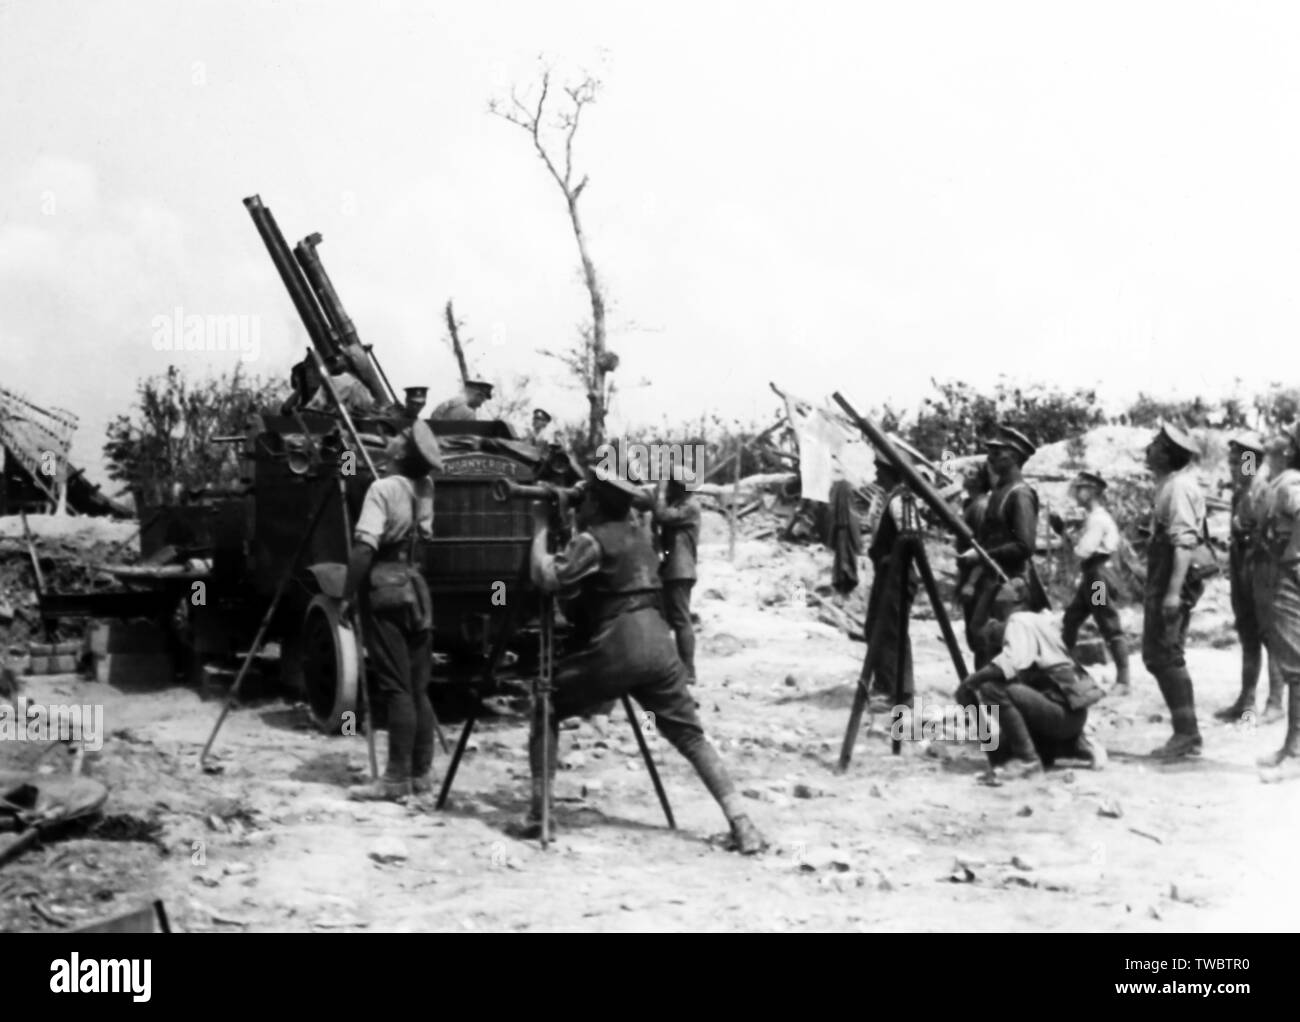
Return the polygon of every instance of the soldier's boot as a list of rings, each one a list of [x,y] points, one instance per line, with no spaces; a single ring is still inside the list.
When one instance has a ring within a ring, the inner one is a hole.
[[[1246,713],[1254,711],[1258,680],[1262,662],[1261,650],[1243,645],[1242,652],[1242,679],[1240,693],[1234,703],[1214,713],[1216,719],[1227,722],[1238,722]]]
[[[1257,761],[1259,766],[1265,768],[1278,768],[1285,764],[1289,766],[1297,765],[1294,761],[1300,758],[1300,681],[1290,683],[1290,689],[1287,716],[1288,720],[1286,735],[1282,747],[1276,752],[1262,757]],[[1287,763],[1288,759],[1293,763]]]
[[[768,848],[768,843],[762,834],[747,815],[741,814],[734,817],[730,822],[732,843],[735,850],[741,854],[747,856],[759,854]]]
[[[1270,655],[1268,663],[1269,692],[1261,718],[1261,723],[1267,724],[1281,720],[1286,714],[1283,708],[1283,699],[1287,687],[1280,671]]]
[[[1121,694],[1127,693],[1130,689],[1129,653],[1126,640],[1122,635],[1109,638],[1106,644],[1116,668],[1116,674],[1114,687]]]
[[[1000,768],[1000,777],[1007,779],[1016,779],[1042,773],[1043,766],[1027,724],[1018,709],[1008,703],[1002,703],[998,717],[999,735],[999,748],[1006,757]]]
[[[348,799],[356,801],[388,801],[399,802],[413,794],[410,780],[390,780],[383,777],[376,781],[364,784],[350,786],[347,791]]]
[[[1202,741],[1196,716],[1192,680],[1185,666],[1173,666],[1162,669],[1157,675],[1158,684],[1170,709],[1174,734],[1165,744],[1151,753],[1152,758],[1170,760],[1199,755],[1202,749]]]
[[[1108,761],[1108,756],[1104,747],[1098,742],[1091,739],[1085,733],[1081,732],[1074,741],[1061,750],[1061,757],[1081,760],[1085,762],[1090,769],[1097,770],[1103,769]]]

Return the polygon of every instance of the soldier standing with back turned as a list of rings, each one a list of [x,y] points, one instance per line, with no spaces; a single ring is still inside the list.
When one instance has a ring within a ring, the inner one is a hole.
[[[359,800],[394,800],[431,791],[431,772],[434,750],[434,716],[428,693],[432,667],[432,611],[429,590],[413,558],[419,537],[431,535],[433,509],[431,471],[442,467],[437,442],[427,424],[417,419],[403,434],[395,473],[370,483],[354,528],[354,540],[343,597],[345,618],[349,603],[359,597],[365,624],[366,645],[377,691],[386,704],[388,723],[388,759],[386,772],[378,781],[349,788],[349,797]]]

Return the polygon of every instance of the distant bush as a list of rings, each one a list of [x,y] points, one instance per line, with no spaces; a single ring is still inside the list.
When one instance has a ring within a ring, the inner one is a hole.
[[[239,480],[239,466],[230,444],[212,444],[212,437],[244,433],[249,415],[279,403],[283,388],[266,380],[243,375],[240,369],[191,384],[177,367],[171,365],[165,374],[142,379],[137,383],[137,403],[130,413],[115,417],[108,426],[103,450],[110,478],[122,483],[134,497],[137,508],[174,504],[186,491],[231,486]]]
[[[1009,425],[1021,431],[1039,446],[1075,436],[1105,421],[1094,390],[1081,388],[1068,390],[1041,383],[1018,385],[1003,378],[996,385],[992,394],[982,393],[963,381],[931,381],[938,395],[924,398],[914,420],[902,423],[902,432],[911,443],[930,457],[939,458],[946,451],[958,457],[977,453],[982,439],[988,437],[999,424]]]

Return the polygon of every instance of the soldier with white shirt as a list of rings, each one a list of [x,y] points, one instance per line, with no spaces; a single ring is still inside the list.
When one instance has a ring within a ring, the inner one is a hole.
[[[1106,763],[1106,752],[1084,734],[1089,707],[1104,695],[1094,679],[1073,660],[1062,641],[1050,610],[1029,611],[1029,591],[1025,579],[1014,579],[1000,587],[990,606],[991,616],[980,637],[992,660],[963,681],[955,694],[958,704],[997,707],[998,743],[988,754],[990,768],[1001,768],[1003,778],[1013,779],[1034,776],[1058,758],[1080,759],[1097,769]]]
[[[1130,683],[1128,650],[1118,611],[1122,589],[1112,561],[1118,553],[1121,539],[1118,525],[1102,500],[1107,484],[1099,474],[1085,471],[1079,473],[1070,488],[1077,503],[1085,509],[1086,516],[1073,543],[1074,551],[1081,563],[1080,583],[1073,599],[1064,612],[1062,635],[1064,646],[1070,650],[1075,646],[1081,625],[1091,616],[1104,640],[1116,666],[1115,686],[1127,688]],[[1051,525],[1058,533],[1065,531],[1059,516],[1051,515]]]
[[[351,602],[359,599],[365,622],[368,667],[373,674],[376,691],[386,705],[388,722],[388,760],[385,775],[376,782],[351,787],[349,797],[358,800],[396,800],[430,791],[434,743],[434,713],[427,693],[432,671],[432,605],[428,587],[416,564],[417,541],[432,535],[433,509],[433,484],[429,473],[442,467],[439,445],[426,422],[417,419],[402,435],[394,474],[371,482],[355,524],[354,539],[344,590],[342,615],[346,618]]]

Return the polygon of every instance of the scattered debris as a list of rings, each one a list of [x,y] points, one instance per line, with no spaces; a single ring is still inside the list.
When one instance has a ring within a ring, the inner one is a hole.
[[[399,838],[386,836],[380,838],[372,844],[368,852],[369,857],[374,861],[381,864],[390,864],[404,861],[410,856],[407,847]]]

